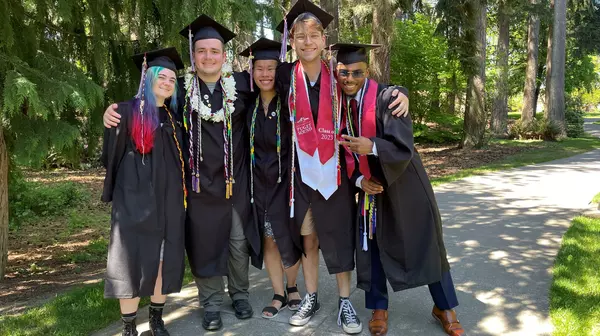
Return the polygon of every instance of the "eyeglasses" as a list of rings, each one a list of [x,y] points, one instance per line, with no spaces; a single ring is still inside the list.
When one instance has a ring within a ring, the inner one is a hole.
[[[342,78],[347,78],[351,75],[353,78],[358,79],[363,78],[365,75],[365,70],[359,69],[357,70],[352,71],[344,70],[339,70],[338,72],[338,76]]]

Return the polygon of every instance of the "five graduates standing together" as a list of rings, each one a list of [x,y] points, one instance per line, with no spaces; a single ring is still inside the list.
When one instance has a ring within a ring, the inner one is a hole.
[[[368,78],[366,50],[377,46],[340,44],[331,47],[338,51],[336,64],[322,58],[326,43],[324,31],[333,18],[308,0],[298,0],[278,28],[288,38],[299,60],[292,63],[283,62],[288,48],[286,38],[283,44],[262,38],[240,54],[249,58],[249,72],[233,72],[226,62],[225,44],[236,35],[204,14],[180,31],[190,42],[191,72],[178,82],[175,71],[184,67],[174,47],[135,56],[142,73],[138,93],[133,100],[109,107],[104,115],[105,133],[103,160],[107,172],[102,200],[113,203],[105,297],[120,299],[124,335],[137,335],[135,320],[140,296],[151,296],[150,325],[151,335],[169,335],[161,316],[167,294],[181,290],[185,247],[204,310],[202,325],[208,331],[222,328],[220,312],[224,295],[223,276],[227,276],[229,294],[237,318],[246,319],[254,315],[249,300],[249,261],[259,269],[265,263],[274,291],[273,301],[262,311],[263,318],[273,318],[285,307],[295,311],[289,321],[291,325],[304,326],[319,309],[318,288],[319,248],[330,274],[336,274],[339,296],[338,324],[348,334],[361,333],[363,326],[350,301],[351,273],[357,266],[358,287],[365,290],[367,308],[374,310],[368,326],[372,335],[386,335],[388,313],[387,280],[395,292],[428,284],[435,304],[432,313],[448,335],[465,335],[453,309],[458,305],[444,248],[440,217],[433,191],[414,146],[410,117],[396,117],[408,108],[408,92],[404,88],[382,85]],[[301,263],[307,292],[302,299],[295,281]]]

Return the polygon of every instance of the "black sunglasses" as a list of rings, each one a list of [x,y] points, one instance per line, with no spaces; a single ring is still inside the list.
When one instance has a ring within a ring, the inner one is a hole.
[[[359,79],[364,77],[365,75],[365,70],[359,69],[357,70],[352,71],[344,70],[339,70],[338,72],[338,76],[344,78],[348,78],[351,74],[353,78]]]

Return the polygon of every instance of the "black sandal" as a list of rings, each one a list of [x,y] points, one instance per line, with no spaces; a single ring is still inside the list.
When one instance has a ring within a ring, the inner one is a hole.
[[[283,294],[286,296],[277,295],[279,294],[274,294],[272,300],[274,300],[278,301],[282,303],[281,307],[279,309],[273,306],[269,306],[265,307],[262,311],[262,317],[266,319],[271,319],[277,316],[280,311],[286,308],[286,307],[288,303],[287,298],[287,294]],[[271,316],[267,315],[264,314],[267,313],[271,313]]]
[[[300,307],[300,305],[302,301],[301,299],[296,299],[292,300],[289,300],[288,303],[288,308],[292,311],[297,311]],[[288,295],[294,293],[300,293],[298,292],[297,285],[293,287],[287,287],[286,290]]]

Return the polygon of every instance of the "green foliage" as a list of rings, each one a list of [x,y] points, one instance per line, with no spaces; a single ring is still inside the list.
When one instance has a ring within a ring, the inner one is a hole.
[[[26,219],[44,216],[53,216],[66,214],[72,208],[89,200],[90,196],[88,191],[83,189],[83,187],[73,182],[65,182],[49,184],[44,184],[19,180],[15,180],[9,186],[9,209],[10,227],[14,229],[18,228]]]
[[[513,139],[527,140],[531,139],[542,140],[556,140],[560,134],[560,126],[555,122],[546,118],[540,119],[535,118],[535,119],[529,122],[524,122],[520,119],[515,122],[509,129],[509,137]]]
[[[276,1],[264,1],[259,5],[253,0],[232,1],[205,0],[129,0],[77,1],[73,0],[53,1],[22,1],[0,0],[0,106],[0,120],[12,145],[11,152],[18,163],[35,167],[58,165],[76,166],[84,159],[95,159],[102,130],[101,116],[107,103],[128,100],[134,93],[139,73],[129,58],[134,53],[171,45],[178,47],[185,60],[188,56],[188,41],[179,35],[179,31],[200,13],[205,13],[226,24],[237,33],[246,33],[253,40],[257,21],[263,20],[273,26],[281,16],[281,9]],[[231,56],[246,47],[245,42],[238,39],[229,44]]]
[[[576,138],[584,136],[584,105],[582,99],[578,95],[573,97],[569,97],[566,102],[565,117],[567,128],[567,136],[572,138]]]

